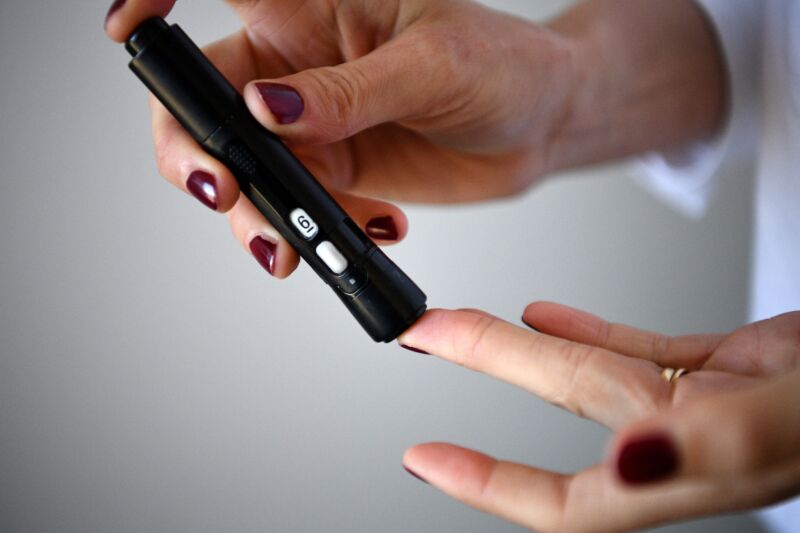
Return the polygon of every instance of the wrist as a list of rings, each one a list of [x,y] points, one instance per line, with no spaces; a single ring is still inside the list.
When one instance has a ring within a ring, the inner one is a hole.
[[[714,31],[700,8],[692,1],[669,0],[649,3],[612,2],[584,2],[547,26],[565,42],[571,58],[572,80],[567,107],[562,120],[552,131],[548,146],[548,171],[556,171],[625,157],[651,150],[668,149],[695,140],[708,139],[719,131],[726,113],[726,92],[724,62]]]
[[[508,79],[506,94],[518,93],[519,98],[508,98],[500,116],[507,117],[504,126],[515,133],[521,150],[522,174],[535,179],[554,172],[586,163],[584,142],[588,145],[592,136],[586,135],[585,141],[578,138],[591,123],[602,121],[593,103],[597,100],[596,96],[600,70],[593,65],[588,48],[580,37],[557,23],[541,24],[526,21],[518,47],[511,51],[504,51],[504,68],[515,73]]]
[[[562,63],[569,81],[565,102],[565,108],[561,120],[554,125],[547,143],[546,165],[548,173],[579,167],[606,160],[625,140],[618,137],[618,132],[613,119],[618,112],[615,108],[620,88],[614,86],[622,77],[619,64],[609,61],[602,41],[592,29],[590,21],[567,16],[551,21],[546,27],[555,34],[568,60]]]

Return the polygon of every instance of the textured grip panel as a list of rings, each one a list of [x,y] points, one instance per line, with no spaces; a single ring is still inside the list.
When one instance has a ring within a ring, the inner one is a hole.
[[[251,176],[255,174],[257,169],[257,162],[250,150],[238,143],[233,143],[229,146],[228,155],[232,163],[237,166],[238,169]]]

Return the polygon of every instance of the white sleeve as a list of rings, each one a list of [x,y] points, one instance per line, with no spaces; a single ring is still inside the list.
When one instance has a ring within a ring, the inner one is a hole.
[[[757,114],[761,74],[762,11],[763,0],[695,0],[705,10],[716,30],[724,52],[729,82],[731,100],[727,123],[717,138],[706,142],[695,142],[671,151],[646,154],[633,161],[633,173],[637,180],[664,202],[689,217],[698,218],[704,214],[715,190],[715,175],[724,158],[749,155],[755,143],[758,125]]]

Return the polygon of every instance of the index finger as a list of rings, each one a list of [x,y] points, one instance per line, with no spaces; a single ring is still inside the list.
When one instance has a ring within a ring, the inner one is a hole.
[[[649,361],[625,357],[607,350],[529,331],[489,315],[465,311],[430,310],[398,339],[401,344],[433,354],[466,367],[492,376],[523,388],[549,402],[611,427],[615,427],[650,414],[671,401],[669,384],[660,377],[661,368]]]
[[[158,16],[165,17],[170,11],[174,5],[176,0],[115,0],[111,5],[107,13],[105,21],[105,30],[109,37],[116,42],[124,42],[140,23],[151,17]]]

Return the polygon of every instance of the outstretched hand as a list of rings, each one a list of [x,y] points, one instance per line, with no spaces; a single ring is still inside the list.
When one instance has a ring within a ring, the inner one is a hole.
[[[584,312],[551,303],[534,303],[527,307],[522,318],[534,330],[518,327],[480,311],[431,310],[400,339],[402,344],[517,385],[557,405],[608,426],[616,432],[607,461],[570,476],[503,461],[447,443],[417,445],[405,454],[405,467],[455,499],[538,531],[621,531],[687,518],[768,505],[800,492],[800,311],[745,326],[729,335],[700,335],[670,337],[608,322]],[[685,368],[690,372],[671,382],[662,377],[663,368]]]

